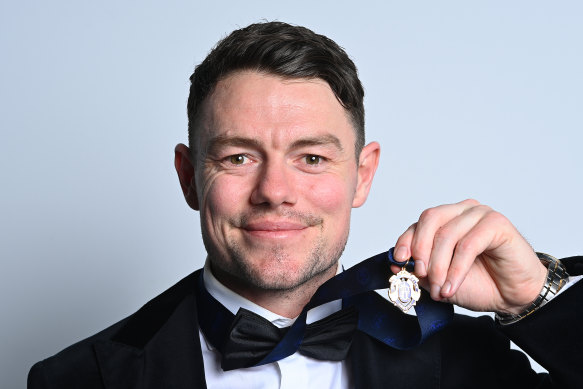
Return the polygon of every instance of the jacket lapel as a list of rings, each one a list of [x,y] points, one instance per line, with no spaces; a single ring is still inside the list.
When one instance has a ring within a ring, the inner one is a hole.
[[[206,388],[196,314],[196,302],[194,296],[197,271],[183,280],[147,304],[132,316],[116,335],[110,340],[96,343],[94,347],[106,389],[135,389],[166,388],[181,389]]]
[[[122,389],[120,388],[132,389],[143,388],[144,355],[144,351],[127,345],[110,341],[104,341],[94,344],[94,348],[97,358],[103,381],[104,387],[108,389]]]

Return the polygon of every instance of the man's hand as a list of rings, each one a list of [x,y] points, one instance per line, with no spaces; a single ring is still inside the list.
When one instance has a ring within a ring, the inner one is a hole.
[[[471,310],[519,313],[537,297],[545,281],[547,270],[540,262],[533,249],[510,222],[503,215],[474,200],[466,200],[459,203],[443,205],[425,210],[417,222],[412,225],[401,235],[396,243],[394,256],[397,261],[405,261],[411,257],[415,259],[415,273],[420,279],[421,286],[430,291],[432,299],[439,301],[447,301]],[[392,266],[393,273],[399,271],[398,266]]]

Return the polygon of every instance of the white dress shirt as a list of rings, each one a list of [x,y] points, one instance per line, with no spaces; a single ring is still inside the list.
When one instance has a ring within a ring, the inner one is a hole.
[[[206,382],[209,389],[265,388],[298,389],[346,389],[351,387],[349,373],[346,361],[323,361],[304,356],[297,352],[279,361],[260,366],[227,371],[223,371],[221,367],[221,355],[206,339],[200,328],[199,330]],[[207,260],[204,269],[204,285],[210,294],[234,314],[242,307],[263,317],[280,328],[289,326],[296,320],[280,316],[255,304],[232,291],[219,282],[213,275]],[[321,319],[341,309],[341,300],[336,300],[312,309],[307,313],[307,324]]]

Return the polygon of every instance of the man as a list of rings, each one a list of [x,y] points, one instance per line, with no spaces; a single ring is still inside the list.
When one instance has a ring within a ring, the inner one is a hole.
[[[332,41],[305,28],[275,22],[252,25],[232,33],[220,43],[194,71],[188,105],[189,146],[177,145],[174,161],[186,202],[200,213],[202,236],[208,255],[205,267],[189,276],[122,321],[34,366],[29,375],[29,388],[167,388],[328,387],[332,388],[473,387],[576,387],[582,378],[579,351],[583,343],[580,333],[582,286],[564,272],[580,275],[583,263],[579,256],[561,262],[535,252],[505,217],[472,199],[429,209],[396,241],[392,270],[395,274],[412,257],[415,275],[434,301],[448,302],[474,310],[498,312],[501,323],[456,315],[444,329],[435,324],[432,335],[408,351],[392,346],[394,339],[373,337],[366,330],[366,307],[348,301],[375,301],[374,291],[348,296],[343,290],[352,287],[339,272],[339,260],[348,236],[351,209],[365,203],[379,159],[380,146],[374,142],[365,145],[363,91],[354,65],[343,50]],[[327,338],[321,343],[347,346],[323,352],[311,346],[309,332],[333,320],[337,330],[350,338]],[[549,370],[551,375],[533,373],[524,354],[509,350],[510,337]],[[395,333],[398,339],[409,331],[401,325],[410,317],[399,313],[386,326],[403,327]],[[261,340],[245,338],[257,327],[264,331]],[[380,311],[395,311],[389,302],[383,301]],[[326,286],[338,280],[340,287],[332,291]],[[375,276],[362,271],[358,276],[365,280]],[[297,341],[285,342],[300,328]],[[426,308],[417,311],[421,324]],[[446,305],[432,303],[437,312]],[[357,315],[358,330],[351,319]],[[313,303],[324,294],[323,303]]]

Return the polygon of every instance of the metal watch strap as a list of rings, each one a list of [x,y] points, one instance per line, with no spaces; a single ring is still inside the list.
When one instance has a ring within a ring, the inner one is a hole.
[[[568,281],[569,274],[567,272],[563,264],[557,259],[548,254],[536,252],[536,254],[543,265],[547,267],[547,277],[544,285],[538,297],[524,310],[518,314],[498,313],[495,315],[498,322],[503,325],[507,325],[512,324],[533,313],[553,298]]]

